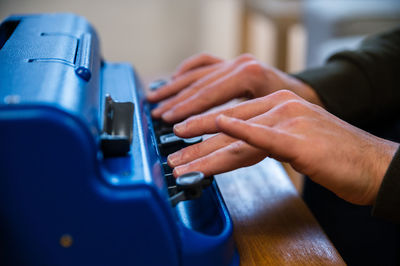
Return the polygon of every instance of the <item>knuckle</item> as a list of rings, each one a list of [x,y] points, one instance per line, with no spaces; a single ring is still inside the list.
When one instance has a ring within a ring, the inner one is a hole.
[[[254,61],[249,61],[242,64],[239,69],[239,73],[240,73],[244,76],[249,77],[246,79],[250,78],[250,80],[257,80],[258,77],[262,77],[264,74],[265,70],[263,66],[257,61],[253,60]]]
[[[281,111],[286,112],[292,114],[300,114],[304,111],[305,107],[305,105],[302,101],[296,100],[287,100],[289,101],[285,101],[280,107]]]
[[[199,61],[206,61],[210,58],[212,57],[211,54],[204,52],[197,54],[191,57],[190,57],[183,61],[180,67],[184,69],[187,68],[189,68],[194,64]]]
[[[298,98],[296,94],[293,92],[289,90],[280,90],[275,92],[274,93],[270,95],[273,96],[279,99],[288,99],[286,100],[292,99],[296,99]]]
[[[256,60],[256,58],[252,55],[248,53],[244,53],[246,54],[239,55],[236,59],[235,62],[238,63],[243,63],[243,62]]]
[[[207,60],[208,59],[213,58],[213,57],[210,53],[206,52],[203,52],[199,54],[198,57],[198,58]]]
[[[287,123],[287,127],[292,128],[302,128],[306,125],[307,125],[309,121],[310,120],[303,116],[297,116],[299,117],[294,117],[294,118],[289,120]]]

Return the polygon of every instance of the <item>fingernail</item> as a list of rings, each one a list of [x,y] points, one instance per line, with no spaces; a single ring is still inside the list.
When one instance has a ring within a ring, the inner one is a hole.
[[[147,93],[147,98],[150,99],[155,97],[156,96],[156,92],[153,92],[151,91]]]
[[[175,124],[174,127],[174,132],[178,134],[182,133],[184,131],[186,126],[186,122],[180,122],[182,123]]]
[[[180,155],[178,154],[179,152],[180,151],[176,152],[172,154],[171,154],[167,157],[167,161],[168,163],[171,167],[175,167],[179,162],[179,159]]]
[[[169,111],[165,113],[162,115],[162,118],[167,121],[171,120],[173,117],[173,111]]]
[[[177,166],[179,167],[175,167],[173,171],[173,175],[176,177],[178,177],[184,173],[187,167],[185,166]]]
[[[157,108],[153,110],[152,109],[151,113],[153,117],[157,117],[161,115],[161,110],[158,108]]]

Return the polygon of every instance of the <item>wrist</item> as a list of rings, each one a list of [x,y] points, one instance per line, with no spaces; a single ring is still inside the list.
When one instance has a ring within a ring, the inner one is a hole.
[[[288,75],[287,82],[290,90],[309,102],[324,107],[324,106],[318,95],[312,87],[306,83],[292,76]]]

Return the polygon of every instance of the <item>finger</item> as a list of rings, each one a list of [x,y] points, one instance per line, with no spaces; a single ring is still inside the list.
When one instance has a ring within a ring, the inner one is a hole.
[[[255,60],[250,55],[242,55],[229,63],[233,71],[228,72],[227,74],[206,87],[203,88],[193,95],[184,101],[180,103],[167,112],[162,115],[163,120],[170,123],[177,122],[191,115],[197,114],[209,109],[210,108],[224,103],[234,98],[247,95],[252,93],[251,79],[246,78],[249,68],[255,64]]]
[[[198,114],[209,109],[213,107],[227,102],[232,99],[239,97],[243,95],[243,91],[240,85],[240,78],[235,75],[235,73],[231,73],[208,85],[185,100],[179,103],[175,106],[163,114],[162,117],[166,122],[171,123],[177,122],[182,120],[192,115]]]
[[[204,141],[197,144],[192,145],[178,151],[168,156],[168,163],[171,167],[175,167],[182,164],[189,162],[204,156],[213,152],[219,149],[228,145],[237,140],[224,134],[218,134]]]
[[[179,104],[185,100],[199,92],[207,89],[207,86],[210,86],[213,82],[217,82],[219,80],[223,80],[224,77],[243,69],[250,62],[254,61],[253,57],[246,55],[241,55],[235,59],[228,62],[224,63],[217,64],[218,68],[214,72],[210,73],[193,83],[188,87],[183,89],[176,95],[165,101],[157,108],[152,111],[153,117],[158,118],[171,109],[175,108]],[[165,120],[171,123],[179,120],[174,121],[170,120]],[[214,87],[210,89],[214,91]],[[164,117],[163,117],[163,119],[169,119]]]
[[[161,117],[161,115],[177,105],[179,103],[192,96],[204,88],[211,84],[231,71],[232,71],[233,65],[227,65],[229,66],[219,68],[191,84],[189,87],[183,89],[176,95],[164,101],[156,108],[152,112],[153,117],[157,118]]]
[[[218,66],[212,65],[213,66],[208,66],[193,70],[188,72],[164,86],[155,91],[152,91],[147,94],[147,100],[151,102],[157,102],[164,99],[169,97],[177,93],[181,90],[200,78],[214,71]]]
[[[267,112],[280,104],[293,98],[294,97],[292,93],[276,92],[269,95],[244,102],[232,107],[227,107],[219,110],[204,114],[197,115],[189,118],[183,122],[179,123],[174,126],[174,131],[176,135],[187,138],[207,134],[217,133],[219,129],[216,124],[216,117],[222,114],[231,117],[240,118],[238,119],[246,120]]]
[[[178,76],[183,74],[186,72],[197,68],[200,67],[220,63],[225,61],[222,59],[206,53],[201,54],[193,56],[184,61],[178,68],[175,74],[171,75],[173,79],[178,77]],[[231,61],[238,63],[246,61],[253,61],[257,59],[253,56],[254,55],[249,54],[243,54]]]
[[[182,62],[178,67],[176,71],[172,76],[173,80],[174,79],[190,70],[200,67],[211,65],[217,63],[222,62],[222,59],[216,57],[206,53],[202,53],[202,54],[192,56]]]
[[[185,164],[192,161],[209,154],[228,145],[237,140],[236,138],[230,137],[224,134],[218,134],[198,144],[196,144],[180,150],[168,156],[168,162],[171,167],[175,167],[179,165]],[[287,120],[281,117],[280,111],[275,108],[266,113],[253,117],[247,121],[254,123],[262,124],[269,127],[282,123],[281,121],[285,121]],[[217,131],[221,130],[216,122]]]
[[[235,141],[235,142],[206,156],[202,157],[187,164],[182,165],[174,168],[173,173],[175,177],[177,177],[185,173],[193,171],[199,171],[203,172],[206,176],[210,176],[221,173],[233,170],[239,168],[249,166],[257,163],[266,157],[267,153],[264,151],[249,145],[242,141]]]
[[[300,109],[301,111],[303,107],[296,102],[297,100],[284,101],[282,98],[284,94],[279,95],[277,94],[275,98],[282,100],[282,103],[274,107],[265,113],[258,115],[247,120],[250,123],[260,124],[269,128],[276,126],[288,133],[293,133],[297,134],[298,129],[292,127],[294,126],[298,126],[302,123],[292,123],[304,116],[297,117]],[[194,145],[179,151],[169,156],[168,159],[169,164],[173,167],[190,162],[226,146],[235,140],[234,138],[227,139],[225,134],[219,134],[202,143]],[[282,155],[277,155],[274,158],[281,160],[285,159],[287,157],[278,157]],[[221,130],[220,126],[215,122],[217,128],[217,132]],[[252,132],[248,130],[247,132]]]
[[[296,141],[296,137],[284,131],[267,126],[253,123],[234,118],[230,118],[222,115],[217,118],[217,125],[221,131],[230,136],[242,140],[251,145],[267,152],[270,157],[277,158],[280,160],[289,161],[293,160],[296,153],[295,149]]]

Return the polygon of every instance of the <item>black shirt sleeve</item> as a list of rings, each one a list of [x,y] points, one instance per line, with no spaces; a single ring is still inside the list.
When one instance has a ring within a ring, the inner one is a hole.
[[[327,110],[339,117],[353,124],[360,125],[373,122],[385,117],[389,117],[397,116],[400,112],[400,26],[391,31],[365,39],[357,51],[346,51],[338,53],[330,57],[326,65],[322,67],[309,70],[293,75],[308,84],[316,91]]]
[[[372,211],[372,215],[379,217],[398,223],[400,223],[400,147],[396,152],[388,169],[384,177],[380,188],[374,205]]]

